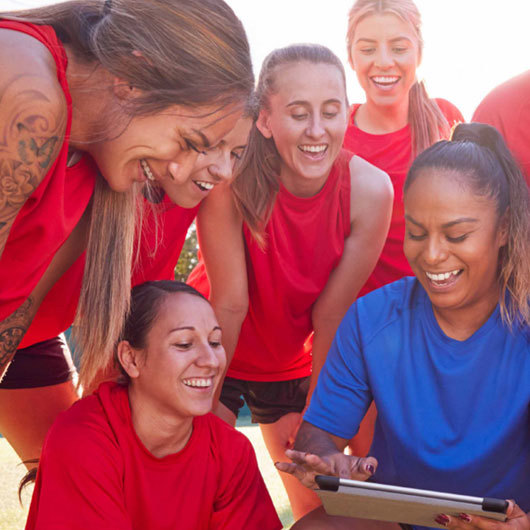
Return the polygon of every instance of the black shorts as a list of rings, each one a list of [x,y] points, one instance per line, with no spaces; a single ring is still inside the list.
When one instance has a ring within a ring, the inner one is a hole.
[[[18,349],[0,384],[0,389],[16,389],[52,386],[66,382],[72,379],[76,371],[72,359],[70,351],[63,335],[38,343],[25,348]]]
[[[248,381],[225,377],[220,399],[221,403],[231,410],[237,418],[240,410],[246,402],[251,412],[251,419],[253,423],[269,424],[275,422],[285,415],[291,412],[300,413],[305,407],[310,378],[306,377],[286,381],[266,382]]]

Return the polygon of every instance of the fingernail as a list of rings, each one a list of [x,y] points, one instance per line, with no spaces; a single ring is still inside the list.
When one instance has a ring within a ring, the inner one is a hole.
[[[460,515],[459,513],[459,518],[464,521],[467,522],[471,522],[471,518],[468,514],[462,513]]]
[[[372,476],[375,472],[375,468],[372,464],[366,466],[366,469]]]
[[[444,514],[439,514],[435,519],[435,521],[439,524],[444,525],[442,526],[447,526],[450,520],[449,517]]]

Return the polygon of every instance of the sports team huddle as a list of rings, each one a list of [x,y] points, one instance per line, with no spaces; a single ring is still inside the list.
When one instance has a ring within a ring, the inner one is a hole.
[[[28,470],[21,487],[35,481],[26,529],[133,530],[282,529],[250,441],[234,427],[241,408],[247,405],[286,490],[295,522],[292,529],[421,529],[405,520],[390,521],[328,514],[315,491],[317,475],[508,501],[504,522],[467,512],[433,514],[432,528],[530,530],[530,70],[504,83],[479,102],[470,124],[450,101],[430,98],[415,73],[422,57],[421,17],[413,0],[355,0],[349,12],[346,42],[349,62],[366,97],[362,104],[347,100],[345,67],[330,49],[318,44],[295,44],[269,52],[254,80],[248,41],[240,20],[223,0],[71,0],[44,7],[0,14],[0,429]],[[198,263],[184,283],[174,280],[174,269],[194,219],[199,241]],[[63,333],[71,328],[78,363],[74,364]]]

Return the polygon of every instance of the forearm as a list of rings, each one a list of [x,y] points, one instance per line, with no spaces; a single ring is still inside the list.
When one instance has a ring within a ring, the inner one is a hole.
[[[312,373],[307,400],[308,404],[316,386],[320,372],[325,363],[326,358],[334,337],[342,319],[342,316],[340,317],[319,320],[314,318],[314,332],[312,350]]]
[[[320,456],[329,456],[342,452],[340,439],[317,427],[305,421],[304,420],[298,432],[294,445],[294,450],[314,454]]]
[[[31,295],[22,305],[3,321],[0,324],[0,380],[2,379],[8,366],[12,360],[15,353],[35,314],[36,310],[35,303]]]

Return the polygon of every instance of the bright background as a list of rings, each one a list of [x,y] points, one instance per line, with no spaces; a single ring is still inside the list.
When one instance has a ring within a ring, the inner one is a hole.
[[[447,98],[459,107],[466,119],[470,119],[475,108],[481,100],[493,87],[530,67],[530,0],[415,0],[423,16],[424,56],[418,77],[425,78],[430,96]],[[297,42],[316,42],[328,46],[344,61],[348,75],[348,90],[351,103],[363,101],[363,95],[353,73],[347,65],[345,42],[348,11],[354,0],[227,0],[244,23],[250,41],[256,75],[263,59],[272,49]],[[12,9],[53,3],[50,0],[0,0],[0,10]]]

